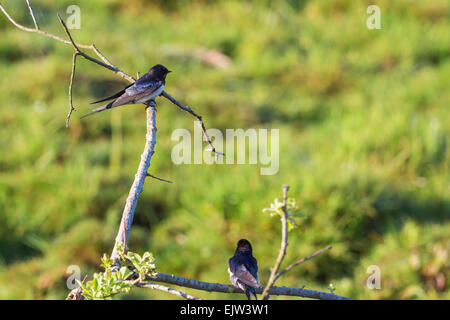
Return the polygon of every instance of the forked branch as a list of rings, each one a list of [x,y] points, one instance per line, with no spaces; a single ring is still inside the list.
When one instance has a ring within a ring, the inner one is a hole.
[[[281,271],[279,271],[281,265],[286,255],[288,244],[288,212],[287,205],[288,201],[287,194],[289,190],[289,185],[283,185],[283,198],[282,209],[280,217],[281,222],[282,234],[281,243],[279,253],[276,262],[274,266],[271,270],[271,273],[267,285],[264,289],[262,293],[262,300],[268,300],[270,296],[271,290],[277,279],[295,267],[317,256],[326,251],[330,250],[333,246],[328,246],[312,254],[293,263]]]
[[[267,300],[269,297],[269,292],[271,288],[274,284],[277,278],[278,271],[283,260],[286,254],[288,243],[288,235],[287,212],[287,208],[286,210],[287,202],[287,193],[289,189],[289,186],[285,185],[283,187],[283,205],[281,217],[282,230],[282,234],[281,247],[275,265],[272,269],[267,285],[263,292],[262,297],[263,300]]]

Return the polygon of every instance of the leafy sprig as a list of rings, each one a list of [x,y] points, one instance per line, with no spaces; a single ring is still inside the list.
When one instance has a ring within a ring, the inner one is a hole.
[[[135,284],[145,279],[146,276],[154,276],[156,273],[156,266],[154,256],[149,252],[145,252],[142,256],[137,253],[129,252],[120,256],[120,268],[115,267],[116,262],[105,254],[103,255],[102,260],[101,267],[104,268],[104,272],[94,273],[92,280],[84,284],[78,280],[83,296],[88,299],[105,299],[117,294],[128,294]]]
[[[297,227],[297,224],[294,218],[306,218],[306,215],[299,210],[296,204],[295,199],[289,198],[286,201],[286,212],[288,227],[288,232]],[[279,216],[280,218],[283,213],[283,202],[281,202],[276,198],[269,208],[264,208],[262,212],[268,212],[272,218],[274,216]]]

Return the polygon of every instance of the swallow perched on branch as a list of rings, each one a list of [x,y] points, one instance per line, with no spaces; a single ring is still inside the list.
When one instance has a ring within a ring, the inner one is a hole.
[[[229,265],[228,272],[230,276],[230,280],[233,285],[234,286],[243,290],[249,300],[253,297],[257,301],[256,291],[255,288],[261,287],[257,273],[258,270],[257,261],[252,255],[252,247],[249,241],[245,239],[241,239],[238,243],[234,256],[229,259]]]
[[[91,103],[92,104],[98,103],[114,99],[112,102],[92,110],[92,112],[80,118],[83,118],[105,110],[124,105],[145,103],[154,99],[162,93],[165,85],[165,81],[167,74],[172,72],[160,64],[154,66],[145,74],[132,84],[121,91],[111,96]]]

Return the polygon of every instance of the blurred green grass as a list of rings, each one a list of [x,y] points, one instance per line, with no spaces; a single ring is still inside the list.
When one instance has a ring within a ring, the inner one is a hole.
[[[138,204],[129,246],[133,252],[152,251],[160,271],[205,281],[228,283],[227,262],[238,239],[245,237],[251,241],[260,266],[260,278],[265,283],[279,248],[279,222],[261,213],[280,194],[283,182],[291,186],[290,194],[308,216],[290,235],[287,263],[330,244],[334,249],[300,266],[279,280],[276,284],[324,290],[333,282],[337,294],[363,299],[449,299],[450,196],[449,116],[450,88],[450,7],[447,1],[380,1],[382,30],[368,30],[366,8],[372,1],[179,1],[76,1],[81,9],[81,29],[71,31],[78,43],[94,43],[111,61],[132,75],[160,62],[172,70],[166,85],[167,91],[202,114],[208,128],[280,128],[280,170],[275,176],[261,176],[257,165],[175,165],[171,162],[172,130],[179,128],[193,129],[193,119],[163,99],[158,100],[156,152],[151,162],[151,173],[175,181],[172,185],[148,179]],[[37,299],[65,298],[66,268],[72,264],[80,265],[83,275],[97,270],[102,252],[110,252],[122,209],[144,146],[145,114],[142,107],[126,107],[80,121],[77,117],[89,111],[89,102],[121,87],[124,83],[112,73],[79,58],[74,93],[76,110],[69,129],[64,128],[68,104],[68,88],[72,48],[49,39],[15,29],[1,14],[0,23],[0,219],[0,298]],[[63,36],[55,14],[64,12],[75,1],[32,1],[41,29]],[[203,47],[223,52],[233,60],[229,69],[216,69],[188,56],[170,55],[167,48],[174,45],[187,50]],[[15,1],[4,5],[19,23],[33,25],[24,2]],[[368,290],[365,284],[369,265],[381,267],[381,290]],[[141,289],[132,291],[131,298],[173,298],[163,294]],[[204,298],[242,298],[236,295],[190,291]]]

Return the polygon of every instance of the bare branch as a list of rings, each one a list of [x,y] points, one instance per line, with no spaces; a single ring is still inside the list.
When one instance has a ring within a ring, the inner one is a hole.
[[[153,281],[171,284],[203,291],[226,293],[234,293],[245,294],[242,290],[233,286],[219,283],[212,283],[195,280],[159,272],[155,276],[146,278],[146,279]],[[269,294],[273,295],[294,296],[316,299],[327,300],[352,300],[351,298],[335,295],[336,294],[300,288],[280,287],[272,286],[269,291]],[[259,288],[255,288],[257,294],[261,294],[266,287],[261,287]]]
[[[179,296],[188,300],[203,300],[201,299],[186,293],[172,288],[157,284],[156,284],[143,281],[137,283],[136,286],[146,288],[150,288],[150,289],[163,291],[174,295]]]
[[[281,218],[282,228],[282,235],[280,251],[274,267],[272,268],[270,277],[269,278],[266,289],[263,292],[262,299],[266,301],[269,297],[269,293],[270,289],[274,284],[277,278],[277,274],[281,264],[286,254],[288,243],[288,236],[287,213],[287,208],[286,210],[287,202],[287,193],[289,189],[289,186],[283,184],[283,206]]]
[[[118,251],[118,243],[123,243],[123,247],[126,248],[133,219],[135,209],[141,192],[142,192],[144,183],[150,163],[151,158],[154,153],[154,150],[156,142],[156,109],[155,111],[156,104],[154,100],[151,100],[147,106],[146,110],[147,114],[147,127],[146,142],[139,166],[132,186],[129,193],[123,212],[119,231],[116,237],[115,244],[111,257],[112,259],[117,260],[120,255]]]
[[[66,25],[61,17],[58,12],[57,16],[64,29],[65,32],[73,46],[77,51],[80,51],[77,45],[72,38],[72,37]]]
[[[75,112],[75,108],[73,106],[73,100],[72,96],[74,77],[75,77],[76,63],[76,59],[79,53],[78,51],[75,51],[73,55],[72,68],[70,81],[69,88],[69,104],[70,108],[67,116],[66,123],[66,128],[68,128],[71,115],[74,110]]]
[[[111,64],[111,63],[93,44],[90,48],[103,60],[103,62],[88,55],[79,49],[79,47],[73,39],[64,21],[58,13],[57,15],[59,20],[61,24],[75,51],[74,56],[74,60],[72,69],[71,82],[69,90],[70,92],[70,99],[69,103],[70,107],[70,110],[67,117],[66,124],[68,128],[71,115],[74,110],[72,102],[72,86],[75,69],[76,57],[77,55],[81,55],[86,59],[100,65],[101,66],[115,72],[132,83],[136,80]]]
[[[189,113],[195,117],[200,121],[202,128],[202,130],[206,138],[212,149],[211,151],[217,155],[217,156],[220,155],[224,156],[224,153],[220,152],[217,151],[214,146],[206,130],[206,128],[202,120],[202,117],[196,113],[188,106],[184,106],[169,94],[164,91],[160,94],[166,98],[181,109]]]
[[[136,80],[135,79],[115,66],[98,50],[94,44],[90,45],[79,44],[74,41],[68,29],[60,15],[58,13],[58,18],[69,40],[66,40],[62,38],[39,29],[38,25],[36,20],[29,0],[27,0],[27,3],[36,28],[32,29],[24,26],[16,22],[8,13],[0,3],[0,9],[11,23],[18,28],[24,31],[29,32],[40,34],[66,44],[72,45],[74,48],[76,54],[82,56],[86,59],[99,65],[114,72],[121,77],[126,80],[132,83]],[[102,61],[94,58],[82,51],[81,48],[93,50],[96,54]],[[70,110],[67,117],[66,122],[66,127],[68,127],[70,119],[71,113],[75,110],[70,101]],[[72,68],[71,82],[73,81],[74,69],[74,65],[73,63]],[[70,87],[70,91],[72,90]]]
[[[35,27],[36,30],[39,30],[39,26],[36,20],[33,10],[29,1],[30,0],[26,0],[30,13],[31,16],[33,20]]]
[[[90,45],[81,44],[74,42],[70,34],[61,17],[58,14],[58,17],[63,26],[65,33],[69,36],[69,40],[66,40],[60,37],[38,29],[34,29],[28,28],[16,22],[8,13],[0,3],[0,9],[11,23],[18,28],[24,31],[29,32],[40,34],[66,44],[71,45],[77,50],[79,50],[81,55],[85,58],[106,68],[117,73],[120,76],[130,82],[134,82],[135,79],[121,70],[116,67],[103,56],[100,51],[96,48],[94,44]],[[98,60],[91,57],[85,53],[80,50],[83,49],[89,49],[94,51],[97,55],[104,63]]]
[[[136,79],[135,79],[116,67],[111,64],[111,65],[104,63],[103,62],[88,55],[82,51],[80,51],[80,55],[84,57],[84,58],[101,66],[114,72],[121,77],[126,80],[132,83],[136,81]],[[106,59],[98,50],[94,50],[99,56],[100,57]]]
[[[10,22],[18,28],[24,31],[29,32],[40,34],[58,41],[67,44],[71,45],[71,42],[62,38],[44,31],[37,29],[28,28],[16,22],[7,12],[1,4],[0,5],[0,9],[5,15]],[[87,45],[77,44],[78,47],[86,49],[91,49],[91,46]]]
[[[275,278],[275,280],[276,280],[284,274],[289,271],[293,268],[300,264],[313,258],[326,251],[330,250],[332,247],[333,246],[329,246],[327,247],[322,249],[312,254],[293,263],[278,273],[277,274]]]
[[[134,83],[135,79],[111,64],[111,62],[104,56],[101,53],[94,45],[89,46],[88,48],[94,51],[103,61],[101,61],[92,57],[80,50],[80,45],[75,42],[72,37],[68,29],[60,15],[58,13],[58,18],[62,26],[72,45],[77,52],[86,59],[99,65],[112,71],[113,71],[123,78]]]

